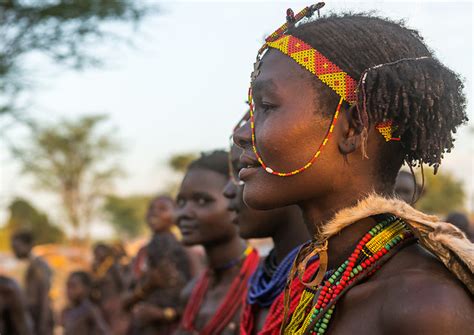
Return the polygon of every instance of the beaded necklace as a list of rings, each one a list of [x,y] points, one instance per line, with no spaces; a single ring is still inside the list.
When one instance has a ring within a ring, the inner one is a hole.
[[[247,303],[251,305],[256,304],[261,307],[269,307],[275,299],[284,289],[287,279],[288,274],[300,247],[296,247],[285,257],[270,276],[266,273],[265,266],[260,266],[252,276],[249,282],[249,286],[247,298]],[[267,259],[271,257],[272,253],[267,257]]]
[[[252,250],[252,248],[251,247],[247,247],[245,250],[239,257],[232,260],[220,266],[212,268],[214,272],[219,272],[227,270],[241,263],[249,254]]]
[[[267,278],[272,278],[279,265],[277,261],[275,249],[272,249],[264,260],[262,265],[261,268],[264,274]],[[256,274],[252,275],[255,276],[255,275]]]
[[[205,335],[220,334],[230,322],[241,305],[246,294],[247,283],[251,275],[255,270],[258,265],[259,256],[255,249],[249,247],[244,251],[245,258],[241,261],[242,265],[239,274],[235,277],[230,286],[226,295],[213,316],[201,330],[197,330],[194,325],[195,320],[201,307],[208,289],[213,270],[207,269],[198,282],[193,290],[184,312],[181,325],[182,329],[195,334]]]
[[[413,235],[403,220],[395,216],[391,215],[368,231],[361,239],[348,259],[332,272],[326,272],[323,281],[313,288],[307,287],[302,295],[298,304],[289,321],[281,330],[281,334],[293,334],[297,335],[308,334],[324,334],[328,328],[336,303],[342,295],[359,281],[370,276],[380,268],[381,264],[390,258],[399,248],[408,243],[414,241]],[[314,307],[309,306],[315,301]]]
[[[275,300],[271,306],[262,329],[257,335],[279,335],[281,327],[283,323],[284,317],[285,296],[283,291]],[[300,278],[294,278],[288,285],[290,293],[288,310],[291,315],[297,307],[300,300],[305,291],[305,287],[299,279]],[[319,260],[316,259],[308,265],[302,277],[303,281],[310,280],[316,273],[319,267]]]
[[[270,307],[262,328],[258,333],[260,335],[277,335],[279,333],[283,319],[284,296],[283,291],[287,283],[287,277],[295,258],[301,246],[299,246],[291,251],[273,271],[271,264],[269,264],[270,269],[266,269],[265,263],[271,263],[273,257],[274,249],[267,257],[264,264],[259,267],[249,283],[249,291],[242,316],[240,328],[240,334],[245,335],[255,334],[255,320],[260,308]],[[290,300],[293,307],[297,304],[304,289],[304,287],[297,278],[290,283],[291,287],[291,296]],[[302,279],[307,280],[313,277],[319,266],[319,262],[316,258],[312,259]],[[293,312],[293,308],[289,309]]]

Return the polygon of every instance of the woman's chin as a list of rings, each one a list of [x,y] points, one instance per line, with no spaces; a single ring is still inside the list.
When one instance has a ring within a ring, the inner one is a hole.
[[[277,208],[282,207],[279,203],[278,199],[274,198],[271,193],[272,192],[265,192],[261,189],[255,189],[251,186],[247,187],[247,183],[244,188],[243,198],[246,205],[253,209],[258,210],[269,210]]]
[[[197,245],[201,244],[197,240],[191,237],[185,236],[183,236],[181,242],[183,245],[188,247]]]

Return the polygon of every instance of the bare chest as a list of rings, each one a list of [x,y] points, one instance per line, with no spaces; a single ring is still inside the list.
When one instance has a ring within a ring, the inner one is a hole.
[[[372,285],[362,285],[352,289],[343,297],[338,301],[328,327],[326,334],[334,335],[357,334],[367,334],[380,335],[384,334],[380,322],[380,315],[383,304],[383,296],[380,295],[380,291],[375,289]]]
[[[230,283],[224,283],[214,286],[209,289],[200,307],[199,312],[195,320],[195,328],[199,330],[204,328],[215,315],[217,311],[221,306],[226,296],[229,291]],[[232,319],[227,325],[222,333],[224,335],[239,334],[240,307]],[[233,303],[241,304],[241,301],[234,301]]]

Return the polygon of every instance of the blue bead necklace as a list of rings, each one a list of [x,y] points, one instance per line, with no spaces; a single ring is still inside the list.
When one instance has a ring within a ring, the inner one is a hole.
[[[296,256],[299,250],[300,246],[298,246],[291,251],[281,262],[276,268],[272,276],[266,268],[266,262],[261,263],[256,271],[252,276],[249,282],[249,287],[247,297],[247,303],[251,305],[257,304],[259,306],[265,308],[270,306],[273,302],[283,291],[287,281],[287,277]],[[266,258],[273,257],[274,248]]]

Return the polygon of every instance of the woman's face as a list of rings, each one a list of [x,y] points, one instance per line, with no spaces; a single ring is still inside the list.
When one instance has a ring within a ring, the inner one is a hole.
[[[84,298],[88,295],[89,291],[89,289],[82,282],[79,277],[73,275],[68,278],[66,285],[66,290],[68,299],[72,302],[77,302]]]
[[[237,185],[233,182],[230,179],[224,189],[224,196],[229,199],[229,210],[236,214],[233,222],[239,227],[239,233],[241,237],[246,239],[253,238],[261,238],[272,237],[278,227],[277,226],[290,216],[285,212],[285,208],[265,211],[255,210],[247,206],[243,200],[243,185]],[[239,160],[242,150],[234,144],[230,150],[233,173],[237,178],[239,172],[242,167],[240,164]],[[233,169],[234,165],[237,169]]]
[[[302,167],[313,157],[325,136],[331,121],[330,115],[335,111],[336,106],[326,106],[318,95],[336,94],[322,84],[318,85],[311,79],[312,74],[298,65],[295,61],[275,50],[271,50],[264,56],[260,69],[260,73],[252,85],[255,110],[255,121],[257,148],[265,163],[275,171],[288,172]],[[235,132],[234,142],[245,150],[240,159],[244,167],[240,172],[240,178],[245,182],[244,191],[244,200],[250,206],[257,209],[270,209],[295,204],[322,196],[344,181],[339,174],[345,164],[343,155],[338,152],[337,139],[342,133],[342,127],[336,126],[332,137],[313,166],[301,173],[290,177],[280,177],[269,174],[259,165],[252,150],[250,125],[249,122]]]
[[[209,170],[196,168],[188,171],[181,185],[177,199],[177,210],[176,214],[179,227],[183,237],[183,243],[186,245],[195,245],[200,244],[205,246],[224,242],[235,238],[238,234],[237,228],[232,222],[234,214],[228,211],[229,202],[222,193],[224,187],[229,179],[224,176],[216,172]]]
[[[147,214],[147,221],[148,225],[152,231],[156,233],[167,229],[174,224],[174,204],[171,199],[163,198],[155,199],[151,205]]]

